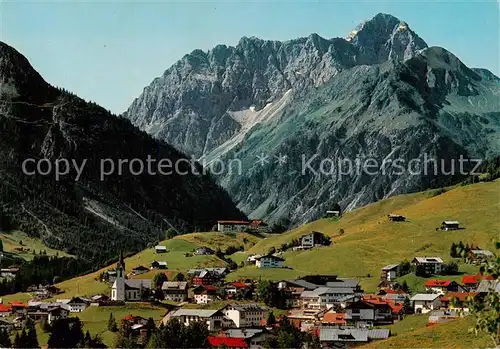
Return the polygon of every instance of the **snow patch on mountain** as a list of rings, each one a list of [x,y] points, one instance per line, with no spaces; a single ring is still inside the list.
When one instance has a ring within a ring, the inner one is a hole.
[[[247,109],[236,111],[229,111],[230,116],[241,125],[241,130],[228,140],[209,153],[201,157],[200,160],[203,160],[207,165],[225,154],[243,141],[245,137],[255,126],[268,122],[278,115],[287,104],[291,101],[292,89],[289,89],[280,99],[270,103],[260,110],[256,111],[254,106],[252,106]]]

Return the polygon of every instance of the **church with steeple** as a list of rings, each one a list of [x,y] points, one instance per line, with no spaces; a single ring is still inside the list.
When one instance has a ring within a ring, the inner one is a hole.
[[[116,278],[112,286],[111,293],[111,299],[115,301],[138,301],[142,300],[142,293],[145,288],[151,290],[152,279],[127,279],[125,272],[125,264],[122,251],[120,251],[120,256],[116,268]]]

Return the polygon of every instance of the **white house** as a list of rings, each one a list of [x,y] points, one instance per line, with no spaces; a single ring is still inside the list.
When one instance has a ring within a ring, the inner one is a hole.
[[[284,259],[273,255],[267,255],[256,258],[255,259],[255,264],[257,268],[282,268],[283,266]]]
[[[208,304],[214,302],[217,298],[216,292],[217,290],[215,286],[209,285],[200,285],[193,290],[194,294],[194,299],[197,304]]]
[[[237,328],[244,327],[255,327],[261,325],[261,321],[267,319],[267,308],[254,303],[252,304],[232,304],[227,306],[221,310],[225,316],[233,321]]]
[[[86,300],[83,299],[79,297],[74,297],[70,300],[66,304],[68,308],[71,313],[75,313],[84,311],[89,305],[90,303]]]
[[[259,254],[254,254],[256,255],[252,255],[248,257],[247,258],[246,263],[249,264],[254,264],[256,263],[256,259],[261,257],[261,255]]]
[[[397,270],[399,266],[399,264],[390,264],[392,265],[387,265],[382,268],[381,278],[382,280],[393,281],[396,279],[397,275]]]
[[[230,319],[226,318],[221,310],[190,309],[181,309],[183,308],[176,310],[169,313],[163,318],[162,322],[165,324],[172,318],[179,318],[179,320],[187,326],[192,322],[202,322],[207,324],[209,332],[223,328],[234,327],[234,323]]]
[[[441,272],[444,261],[439,257],[416,257],[412,260],[412,264],[417,265],[423,265],[427,274],[429,275],[438,274]]]
[[[158,253],[166,253],[167,251],[167,247],[163,245],[159,245],[155,246],[155,252]]]
[[[301,236],[301,248],[303,249],[307,249],[322,246],[328,243],[328,239],[324,234],[319,232],[314,231],[309,233],[308,233]]]
[[[441,294],[415,294],[410,300],[412,303],[415,313],[426,313],[440,308],[441,304],[441,299],[440,301]]]
[[[327,309],[332,307],[336,304],[340,304],[344,299],[349,298],[353,298],[362,294],[356,292],[353,288],[347,287],[319,287],[313,290],[303,291],[300,296],[302,307],[306,309]]]

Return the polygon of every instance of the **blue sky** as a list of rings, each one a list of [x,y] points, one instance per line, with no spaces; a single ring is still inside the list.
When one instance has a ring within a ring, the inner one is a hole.
[[[220,43],[235,45],[242,36],[257,36],[265,39],[284,40],[316,33],[327,38],[347,35],[359,22],[381,12],[392,14],[408,23],[429,45],[443,46],[455,54],[468,66],[488,68],[499,76],[499,7],[496,1],[471,2],[429,1],[410,2],[406,1],[381,2],[375,1],[313,1],[293,2],[287,1],[263,2],[147,2],[83,2],[75,3],[53,2],[4,2],[0,1],[0,39],[23,53],[48,82],[72,91],[85,99],[92,100],[117,113],[123,112],[151,81],[184,55],[197,48],[206,50]]]

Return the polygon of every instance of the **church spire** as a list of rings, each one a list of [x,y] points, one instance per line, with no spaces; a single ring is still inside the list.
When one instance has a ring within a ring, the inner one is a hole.
[[[120,249],[120,253],[119,258],[117,265],[117,267],[121,267],[124,271],[125,267],[125,264],[123,256],[123,250]]]

